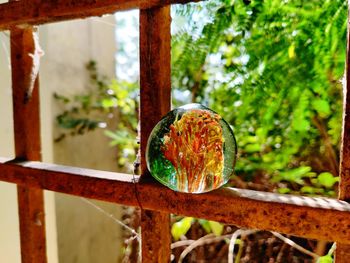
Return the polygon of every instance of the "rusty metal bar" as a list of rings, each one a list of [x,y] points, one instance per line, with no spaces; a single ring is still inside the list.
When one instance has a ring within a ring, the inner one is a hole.
[[[190,194],[175,192],[155,182],[142,182],[138,184],[138,195],[134,192],[133,175],[115,173],[34,162],[13,163],[0,160],[0,180],[28,187],[48,190],[132,206],[142,206],[144,209],[208,219],[238,226],[245,228],[270,230],[292,235],[320,240],[337,241],[343,244],[350,244],[350,203],[334,199],[287,195],[232,188],[222,188],[205,194]]]
[[[40,52],[37,41],[37,34],[31,26],[24,29],[13,29],[10,36],[11,44],[12,89],[14,119],[15,153],[17,159],[30,160],[41,160],[39,101],[39,84],[37,76],[39,52]],[[43,190],[39,189],[32,189],[25,185],[19,185],[17,190],[20,228],[21,252],[22,262],[25,263],[43,263],[47,262],[46,255],[46,245]]]
[[[348,21],[347,44],[347,52],[345,70],[346,83],[344,87],[343,110],[343,117],[342,138],[340,154],[340,172],[339,195],[339,199],[344,200],[350,203],[350,65],[350,21],[349,17],[350,11],[350,5],[348,5]],[[336,263],[345,263],[349,262],[350,256],[350,245],[346,245],[341,243],[337,243],[337,247],[335,253],[335,259]]]
[[[5,159],[0,159],[0,180],[38,189],[42,189],[90,198],[133,206],[137,206],[137,202],[135,198],[133,181],[132,180],[132,175],[117,173],[80,168],[37,162],[25,162],[9,161]],[[137,175],[134,179],[138,179]]]
[[[95,1],[87,0],[58,0],[38,0],[34,1],[16,1],[0,4],[0,30],[8,29],[14,26],[27,24],[36,25],[67,20],[84,18],[92,16],[101,16],[107,14],[111,14],[117,11],[139,8],[137,9],[145,9],[163,6],[171,4],[182,4],[190,2],[196,2],[200,0],[99,0]]]
[[[170,110],[171,91],[170,70],[170,54],[171,44],[170,27],[171,23],[170,12],[170,6],[160,7],[140,11],[140,79],[141,93],[140,109],[141,143],[141,179],[152,179],[147,169],[146,165],[145,152],[148,138],[153,128],[161,118],[164,115]],[[170,229],[170,217],[167,213],[156,211],[149,211],[141,209],[141,224],[142,240],[146,241],[142,243],[142,262],[165,263],[169,262],[171,253],[170,246],[171,242]]]

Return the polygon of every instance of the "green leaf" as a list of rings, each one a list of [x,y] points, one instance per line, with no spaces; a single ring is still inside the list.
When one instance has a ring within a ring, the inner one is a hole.
[[[310,171],[311,171],[311,167],[307,166],[302,166],[297,168],[282,172],[280,172],[280,174],[274,177],[274,182],[283,181],[295,182],[299,184],[303,184],[303,182],[302,178],[307,177]]]
[[[54,94],[54,98],[57,100],[61,101],[65,104],[66,104],[70,102],[70,99],[68,97],[58,94],[55,92]]]
[[[324,118],[329,116],[331,112],[330,106],[328,101],[321,99],[317,99],[312,102],[313,109],[314,108],[320,116]]]
[[[299,116],[296,121],[293,122],[293,127],[296,131],[300,131],[303,132],[309,130],[310,126],[309,122],[305,119],[300,118]]]
[[[118,104],[117,105],[117,100],[114,98],[110,98],[106,99],[103,99],[101,103],[103,108],[112,108],[117,106]]]
[[[246,139],[248,143],[257,143],[259,138],[256,136],[248,136]]]
[[[333,263],[333,260],[331,256],[330,255],[326,255],[324,256],[323,256],[319,258],[318,257],[317,263]]]
[[[208,220],[203,219],[199,219],[198,221],[199,223],[207,233],[211,233],[211,228]]]
[[[118,134],[116,134],[118,133],[113,131],[107,130],[104,131],[104,132],[106,136],[107,136],[114,140],[118,140],[119,138]]]
[[[209,224],[212,231],[216,236],[220,236],[222,234],[224,227],[224,225],[220,223],[213,221],[209,221]]]
[[[260,152],[261,148],[260,144],[249,144],[244,147],[246,148],[244,148],[247,153]]]
[[[171,232],[172,235],[175,240],[179,240],[181,236],[185,235],[187,233],[191,226],[193,219],[192,217],[184,217],[184,218],[177,222],[172,225]]]
[[[295,56],[295,47],[294,42],[293,44],[289,46],[288,51],[288,55],[290,59],[293,59]]]
[[[286,194],[291,192],[291,189],[287,188],[279,188],[277,189],[278,193],[282,194]]]
[[[303,186],[300,190],[302,193],[313,194],[315,193],[315,189],[313,187],[309,186]]]
[[[317,178],[319,183],[324,186],[328,188],[334,187],[333,186],[334,184],[339,181],[339,177],[334,177],[331,173],[327,172],[322,172],[324,173],[319,174],[318,178]]]

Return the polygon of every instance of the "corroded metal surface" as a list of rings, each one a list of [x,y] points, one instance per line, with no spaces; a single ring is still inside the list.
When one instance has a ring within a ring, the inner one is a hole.
[[[157,211],[145,210],[141,210],[141,224],[142,240],[147,242],[142,242],[142,262],[162,263],[166,263],[170,262],[171,249],[170,248],[171,243],[170,230],[170,218],[168,213],[161,212]]]
[[[140,105],[140,119],[141,141],[141,180],[151,177],[146,166],[146,160],[145,155],[147,140],[153,128],[161,118],[164,115],[170,110],[171,90],[170,51],[171,47],[170,44],[171,40],[170,31],[171,20],[170,15],[170,6],[160,7],[140,11]],[[149,211],[141,209],[141,225],[142,239],[148,242],[142,242],[142,262],[165,263],[170,261],[170,256],[171,252],[170,247],[171,240],[170,231],[170,218],[169,214],[157,211]]]
[[[340,200],[325,198],[317,198],[278,194],[231,188],[223,188],[204,194],[190,194],[175,192],[152,180],[144,181],[137,186],[138,193],[135,192],[132,175],[107,172],[32,162],[23,163],[0,163],[0,180],[43,189],[133,206],[141,206],[145,209],[163,212],[208,219],[236,225],[245,228],[272,230],[286,234],[321,240],[338,241],[344,244],[350,244],[350,204]]]
[[[0,29],[9,29],[11,26],[29,24],[36,25],[67,20],[84,18],[94,16],[101,16],[107,14],[111,14],[117,11],[127,10],[136,8],[145,9],[163,6],[178,3],[182,4],[190,2],[196,2],[199,0],[78,0],[62,0],[58,1],[52,0],[37,0],[33,1],[16,1],[0,4]]]
[[[350,42],[349,44],[350,36],[350,21],[348,21],[348,29],[347,52],[346,65],[345,72],[345,76],[346,80],[343,89],[344,93],[343,102],[343,117],[342,140],[340,154],[340,172],[339,195],[339,199],[345,200],[350,202],[350,66],[349,68],[350,60]]]
[[[339,199],[345,200],[350,203],[350,66],[349,68],[350,60],[350,35],[349,16],[348,16],[347,51],[346,63],[345,68],[345,76],[346,80],[345,84],[343,88],[344,92],[343,103],[343,118],[342,137],[340,155],[340,168]],[[335,254],[336,263],[346,263],[350,261],[350,246],[338,243]]]
[[[12,86],[14,121],[15,153],[17,159],[32,160],[41,160],[40,130],[39,97],[39,88],[37,75],[40,52],[37,41],[37,34],[31,26],[24,29],[12,29],[10,37],[11,49]],[[47,261],[46,256],[46,245],[45,230],[44,207],[43,191],[40,189],[34,189],[30,188],[25,185],[22,185],[17,188],[20,230],[21,254],[23,263],[43,263]]]
[[[20,163],[8,162],[0,165],[0,180],[15,183],[19,185],[48,190],[96,199],[118,203],[133,206],[137,206],[137,202],[134,188],[132,175],[116,173],[87,169],[64,166],[37,162],[24,162]],[[136,181],[139,178],[135,176]]]
[[[21,254],[22,263],[47,263],[46,250],[45,221],[44,202],[43,192],[42,189],[37,189],[29,188],[25,186],[17,186],[18,206],[19,214],[20,232]]]

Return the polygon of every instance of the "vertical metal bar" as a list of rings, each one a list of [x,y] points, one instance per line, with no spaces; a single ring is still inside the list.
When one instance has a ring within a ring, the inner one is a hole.
[[[140,11],[140,69],[141,101],[140,106],[141,134],[141,162],[142,180],[146,180],[151,179],[146,167],[145,154],[148,136],[155,125],[161,118],[165,114],[169,111],[170,107],[171,88],[170,75],[170,42],[171,38],[170,33],[170,26],[171,22],[170,13],[170,6],[156,8]],[[170,244],[171,240],[170,231],[170,221],[169,214],[153,211],[141,210],[142,248],[142,262],[166,263],[170,261]]]
[[[350,11],[348,13],[348,20],[347,43],[347,52],[346,57],[345,76],[346,80],[344,88],[343,113],[343,117],[342,138],[340,154],[340,172],[339,195],[339,199],[344,200],[350,203]],[[335,261],[338,263],[345,263],[349,262],[350,258],[350,246],[342,244],[337,243],[337,246],[335,254]],[[348,9],[350,10],[350,2],[348,4]]]
[[[13,102],[15,149],[16,159],[31,160],[40,160],[41,156],[39,103],[39,84],[37,76],[39,54],[40,50],[37,41],[37,33],[31,26],[24,29],[12,29],[10,38],[11,42],[12,91]],[[22,263],[43,263],[47,262],[46,255],[45,221],[44,216],[44,208],[43,191],[19,186],[17,187],[20,229],[21,251]]]

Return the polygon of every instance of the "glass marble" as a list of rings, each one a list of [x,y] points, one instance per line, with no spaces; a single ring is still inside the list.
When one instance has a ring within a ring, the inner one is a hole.
[[[147,143],[146,156],[147,166],[153,177],[166,186],[176,191],[191,193],[201,193],[213,190],[225,184],[233,173],[237,151],[235,138],[232,130],[226,121],[219,115],[205,106],[198,104],[188,104],[171,111],[161,119],[151,132]]]

